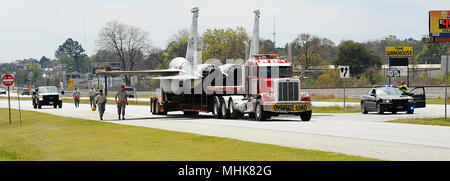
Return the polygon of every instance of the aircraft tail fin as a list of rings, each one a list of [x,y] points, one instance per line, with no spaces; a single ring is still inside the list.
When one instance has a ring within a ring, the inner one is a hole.
[[[259,54],[259,24],[260,12],[259,10],[255,10],[254,12],[255,14],[254,25],[252,37],[251,42],[249,58],[252,59],[254,54]]]

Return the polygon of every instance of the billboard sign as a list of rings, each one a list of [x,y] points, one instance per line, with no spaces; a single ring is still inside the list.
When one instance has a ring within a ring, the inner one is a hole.
[[[94,62],[93,65],[93,72],[94,74],[98,72],[113,71],[120,71],[121,69],[121,63],[119,62]]]
[[[450,10],[445,10],[441,11],[429,11],[429,31],[430,37],[450,37]]]
[[[408,57],[413,56],[413,47],[411,46],[386,46],[385,49],[385,56],[390,57]]]

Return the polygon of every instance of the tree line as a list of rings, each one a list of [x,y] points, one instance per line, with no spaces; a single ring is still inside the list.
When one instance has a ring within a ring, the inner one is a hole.
[[[165,47],[161,48],[152,46],[150,35],[144,30],[139,27],[116,21],[110,21],[99,31],[96,43],[97,50],[94,55],[88,56],[80,43],[70,38],[63,42],[55,51],[55,59],[51,59],[44,56],[38,60],[33,58],[21,60],[17,60],[15,64],[11,63],[0,64],[0,73],[13,72],[29,81],[29,71],[36,72],[36,67],[30,65],[38,65],[42,68],[51,68],[57,65],[63,65],[63,68],[69,72],[90,73],[94,62],[120,62],[122,70],[166,69],[173,58],[185,56],[188,40],[188,31],[184,29],[180,30],[170,37]],[[337,45],[329,39],[308,33],[300,33],[292,42],[292,58],[294,66],[303,74],[312,68],[328,65],[350,65],[352,75],[368,79],[372,84],[378,80],[380,76],[372,74],[380,70],[382,64],[388,63],[384,52],[386,46],[413,46],[415,55],[411,59],[412,64],[440,64],[440,56],[444,54],[446,47],[442,44],[426,44],[423,39],[419,40],[409,38],[403,40],[391,35],[379,39],[362,42],[358,42],[351,40],[343,40]],[[244,42],[251,44],[251,39],[245,28],[241,27],[231,28],[208,29],[200,35],[198,48],[202,51],[201,60],[205,61],[211,58],[220,59],[224,64],[226,59],[244,59],[245,53]],[[276,47],[271,39],[260,38],[260,52],[280,54],[283,58],[287,58],[288,42],[282,47]],[[43,78],[39,73],[33,73],[31,79],[37,81]],[[130,79],[126,76],[125,83],[130,86]]]

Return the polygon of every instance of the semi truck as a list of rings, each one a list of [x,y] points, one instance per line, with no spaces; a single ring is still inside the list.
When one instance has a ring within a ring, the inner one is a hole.
[[[243,42],[245,46],[245,61],[235,61],[224,64],[219,60],[213,60],[202,63],[198,61],[199,50],[197,46],[197,21],[199,10],[196,6],[191,10],[193,14],[191,28],[189,34],[186,56],[174,58],[170,63],[168,69],[162,70],[116,71],[97,72],[101,75],[160,75],[152,78],[160,80],[160,87],[156,92],[156,96],[150,98],[150,113],[157,115],[167,115],[168,112],[181,111],[187,116],[195,116],[202,112],[207,113],[212,112],[216,119],[240,118],[247,114],[250,118],[262,121],[283,114],[291,114],[298,115],[302,121],[310,121],[312,113],[310,96],[306,93],[301,91],[301,80],[293,75],[293,67],[290,60],[292,56],[289,55],[289,59],[284,59],[274,54],[259,54],[259,22],[260,14],[259,10],[255,10],[254,25],[250,49],[247,42]]]
[[[203,89],[201,94],[193,94],[192,92],[188,94],[178,94],[171,92],[167,92],[162,88],[157,89],[156,96],[150,98],[150,111],[156,115],[165,115],[169,112],[174,111],[183,111],[185,116],[195,116],[202,112],[212,112],[215,118],[219,119],[240,118],[247,114],[251,118],[262,121],[281,114],[294,114],[299,116],[302,121],[310,121],[312,113],[311,99],[307,92],[301,92],[301,79],[292,76],[292,63],[287,59],[283,59],[276,55],[270,54],[266,55],[262,54],[253,54],[254,59],[249,60],[247,64],[241,66],[233,69],[233,74],[238,75],[242,72],[244,76],[242,80],[243,85],[237,85],[240,81],[230,81],[236,83],[233,85],[215,85],[207,86]],[[234,76],[236,80],[240,80],[240,76]],[[227,82],[227,75],[224,82]],[[279,72],[274,74],[274,70]]]

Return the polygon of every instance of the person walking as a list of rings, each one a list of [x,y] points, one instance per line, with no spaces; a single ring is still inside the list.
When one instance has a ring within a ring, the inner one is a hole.
[[[115,96],[115,100],[117,104],[119,119],[120,121],[121,117],[120,115],[122,114],[122,120],[124,120],[125,112],[125,108],[128,103],[127,102],[127,98],[126,94],[124,90],[125,89],[125,85],[121,85],[121,87],[120,91],[117,92]]]
[[[103,116],[105,111],[105,105],[107,101],[107,97],[103,94],[103,90],[100,90],[99,94],[96,97],[95,103],[94,106],[96,109],[98,105],[99,117],[100,115],[100,120],[103,120]]]
[[[73,93],[73,96],[76,109],[77,108],[79,107],[80,100],[81,94],[77,87],[75,87],[75,89]]]
[[[96,105],[95,103],[96,93],[94,88],[91,88],[89,92],[90,106],[91,108]]]

